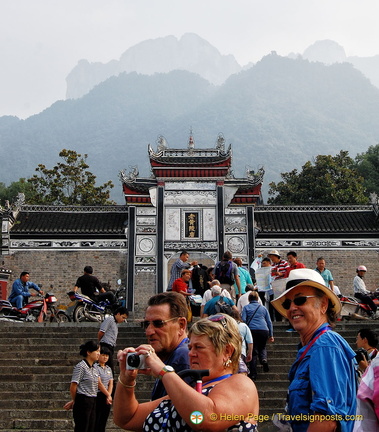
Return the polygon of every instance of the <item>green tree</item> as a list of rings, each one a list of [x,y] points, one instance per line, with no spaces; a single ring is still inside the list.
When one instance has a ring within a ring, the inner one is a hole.
[[[60,162],[50,170],[44,164],[39,164],[36,170],[39,174],[33,176],[28,181],[32,186],[32,196],[27,203],[34,204],[71,205],[103,205],[114,204],[114,202],[109,200],[110,194],[110,188],[113,188],[113,184],[110,180],[101,186],[95,187],[96,176],[87,170],[90,166],[86,163],[87,155],[82,155],[72,150],[63,149],[58,155],[65,162]]]
[[[379,144],[374,146],[370,146],[366,153],[362,153],[357,155],[355,160],[357,165],[357,169],[359,173],[364,179],[364,185],[368,193],[372,193],[374,192],[379,196]]]
[[[272,197],[268,199],[269,204],[289,205],[308,204],[320,205],[335,204],[364,204],[368,201],[363,183],[363,178],[359,175],[354,162],[349,156],[347,151],[341,151],[336,156],[326,155],[318,155],[313,164],[310,160],[303,165],[301,173],[295,169],[290,172],[280,174],[283,180],[277,183],[271,181],[269,193]]]
[[[24,193],[27,202],[31,194],[32,187],[25,178],[21,178],[17,181],[13,182],[7,187],[4,183],[0,182],[0,205],[4,205],[6,200],[12,203],[16,200],[18,193]]]

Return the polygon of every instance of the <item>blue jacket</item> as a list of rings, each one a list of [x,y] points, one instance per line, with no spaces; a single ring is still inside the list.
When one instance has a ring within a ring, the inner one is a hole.
[[[296,360],[289,373],[290,384],[288,391],[288,415],[303,417],[302,421],[291,421],[291,425],[294,432],[306,432],[310,422],[310,416],[316,413],[337,417],[334,419],[340,423],[342,432],[352,432],[354,424],[352,417],[356,411],[356,378],[354,364],[355,353],[348,344],[339,334],[329,330],[317,339],[308,351],[300,363]],[[298,361],[309,344],[300,349],[297,356]],[[317,330],[315,334],[328,327],[326,323]]]
[[[189,361],[189,352],[188,348],[189,338],[184,338],[171,354],[169,358],[164,363],[173,367],[176,373],[190,368]],[[167,393],[162,380],[157,378],[155,382],[153,390],[151,396],[151,400],[155,400],[164,396],[168,394]],[[186,382],[190,382],[190,380],[185,379]]]
[[[242,318],[244,322],[248,325],[251,330],[269,330],[269,337],[273,337],[273,329],[272,322],[269,315],[268,311],[265,307],[261,305],[255,299],[243,308],[242,313]]]
[[[16,279],[18,280],[15,280],[12,286],[12,290],[9,296],[8,301],[12,301],[17,296],[21,295],[25,297],[30,297],[31,295],[29,291],[29,289],[34,289],[39,292],[40,292],[40,288],[35,283],[28,281],[24,284],[22,283],[21,279]]]

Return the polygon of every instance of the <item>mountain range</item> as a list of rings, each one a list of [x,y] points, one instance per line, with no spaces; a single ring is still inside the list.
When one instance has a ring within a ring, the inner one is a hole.
[[[168,36],[144,41],[130,48],[122,54],[119,60],[113,60],[105,64],[99,62],[91,63],[84,59],[78,62],[77,66],[70,72],[66,79],[67,86],[66,99],[78,98],[87,93],[96,85],[112,76],[116,76],[123,72],[135,72],[146,75],[152,75],[156,73],[167,73],[174,70],[184,70],[198,74],[215,85],[220,85],[231,75],[240,71],[241,67],[232,55],[223,55],[212,45],[196,34],[186,33],[179,40],[173,36]]]
[[[66,78],[67,88],[66,99],[78,98],[86,94],[96,85],[112,76],[116,76],[123,72],[135,72],[147,75],[152,75],[156,73],[167,73],[173,70],[184,70],[196,73],[215,85],[222,85],[228,77],[245,69],[252,67],[253,63],[246,64],[243,68],[232,55],[222,55],[217,49],[204,39],[193,33],[186,33],[179,39],[173,36],[169,36],[144,41],[130,48],[123,53],[119,60],[113,60],[105,64],[100,62],[90,63],[87,59],[80,60]],[[297,53],[290,53],[287,57],[294,58],[301,57],[312,62],[320,62],[328,65],[345,62],[350,63],[364,74],[373,84],[379,88],[379,55],[370,57],[347,56],[343,47],[336,42],[329,40],[316,41],[301,54]]]
[[[264,197],[267,201],[268,182],[280,180],[280,173],[299,168],[318,154],[337,154],[341,149],[348,150],[352,157],[379,143],[379,89],[360,71],[349,62],[327,64],[306,60],[303,56],[281,57],[273,52],[249,68],[232,73],[225,69],[224,80],[217,86],[195,71],[177,70],[152,73],[123,72],[105,79],[80,97],[57,102],[42,112],[25,120],[7,116],[0,117],[0,157],[3,162],[0,180],[5,183],[31,176],[39,163],[52,167],[58,160],[59,151],[65,148],[88,154],[90,169],[101,183],[110,179],[115,183],[113,198],[122,204],[121,186],[118,179],[119,171],[138,164],[141,175],[150,176],[146,145],[154,143],[157,136],[164,135],[170,148],[185,148],[192,128],[196,147],[213,147],[220,132],[224,134],[226,143],[232,143],[234,173],[237,177],[244,176],[246,167],[256,170],[260,165],[265,167]],[[236,65],[229,57],[224,61],[233,69]]]

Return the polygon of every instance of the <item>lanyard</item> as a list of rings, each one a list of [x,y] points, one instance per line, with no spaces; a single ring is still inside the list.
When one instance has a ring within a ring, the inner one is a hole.
[[[330,325],[324,325],[316,331],[313,335],[310,341],[299,358],[298,358],[292,366],[289,372],[289,378],[291,382],[294,379],[297,369],[310,349],[320,336],[321,336],[328,331],[332,329]],[[288,391],[287,394],[287,402],[288,404],[289,393]]]
[[[298,360],[295,362],[294,367],[296,364],[296,368],[297,368],[304,358],[310,349],[319,337],[323,334],[332,329],[331,328],[328,324],[325,328],[324,326],[316,331],[313,335],[310,341]]]
[[[204,383],[204,385],[208,385],[208,384],[222,380],[231,376],[233,375],[231,374],[226,374],[211,380]]]

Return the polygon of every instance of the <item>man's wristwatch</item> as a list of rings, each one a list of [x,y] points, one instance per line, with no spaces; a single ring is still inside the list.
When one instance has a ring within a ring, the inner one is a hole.
[[[173,367],[169,365],[165,365],[159,373],[158,376],[159,380],[160,378],[161,380],[166,373],[175,372],[175,371]]]

